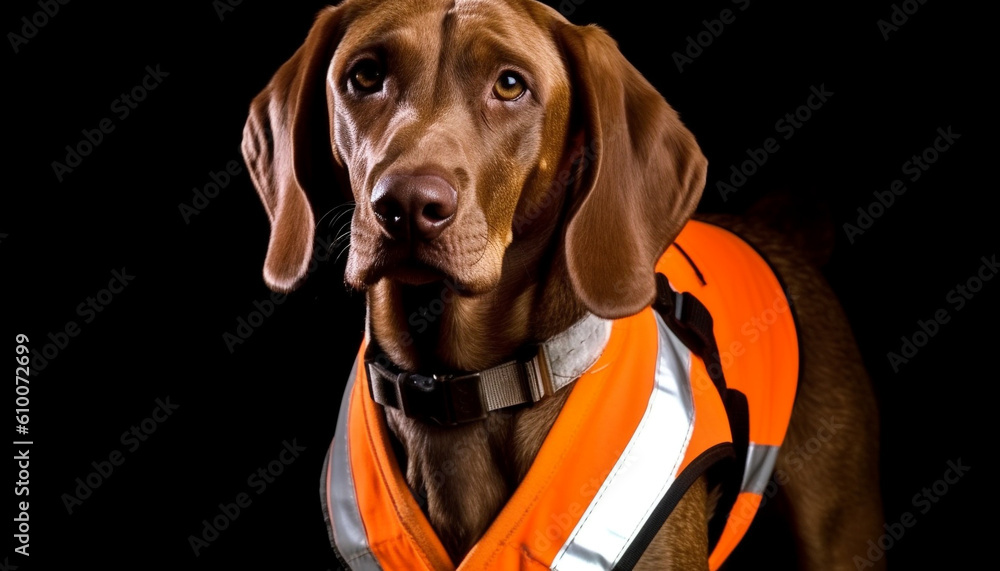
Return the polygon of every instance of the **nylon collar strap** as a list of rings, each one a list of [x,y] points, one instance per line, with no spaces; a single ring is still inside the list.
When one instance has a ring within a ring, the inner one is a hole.
[[[365,356],[365,365],[371,394],[377,403],[400,410],[409,417],[451,426],[485,418],[490,412],[518,405],[537,402],[553,394],[571,383],[597,361],[610,337],[612,321],[589,314],[567,329],[535,347],[533,353],[481,371],[442,375],[436,374],[426,375],[404,371],[388,361],[375,342],[370,343]]]

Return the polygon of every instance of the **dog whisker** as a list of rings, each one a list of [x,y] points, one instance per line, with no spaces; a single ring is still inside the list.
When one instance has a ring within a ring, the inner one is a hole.
[[[353,212],[357,204],[353,202],[349,202],[334,207],[327,211],[320,219],[317,223],[317,227],[321,226],[324,219],[332,214],[336,213],[331,219],[328,226],[332,227],[346,214],[354,213]]]
[[[331,248],[336,246],[340,244],[343,240],[348,239],[349,241],[351,234],[351,225],[349,220],[339,227],[336,232],[336,236],[331,245]]]
[[[350,219],[353,215],[355,208],[353,204],[349,206],[351,207],[345,209],[334,217],[329,224],[331,227],[337,225],[346,215],[348,218],[347,222],[350,223]]]
[[[345,239],[349,244],[350,240],[351,231],[348,229],[337,236],[331,244],[331,249],[340,245]]]
[[[338,254],[335,259],[335,263],[338,263],[340,259],[343,255],[345,253],[350,249],[350,242],[348,239],[348,241],[341,250]]]

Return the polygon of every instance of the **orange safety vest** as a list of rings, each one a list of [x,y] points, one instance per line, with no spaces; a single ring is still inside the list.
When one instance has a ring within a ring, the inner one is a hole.
[[[363,363],[364,342],[342,400],[338,424],[321,479],[324,511],[337,557],[351,569],[462,571],[502,569],[626,569],[632,567],[688,487],[704,473],[714,482],[735,482],[711,534],[710,569],[717,569],[744,535],[759,506],[787,428],[798,380],[798,341],[791,309],[780,283],[763,258],[753,248],[727,230],[691,220],[655,267],[678,292],[689,292],[704,304],[714,321],[715,350],[708,362],[690,350],[653,307],[612,323],[611,336],[597,362],[581,375],[521,483],[482,537],[460,563],[453,563],[409,490],[391,447],[383,410],[372,398]],[[749,419],[734,417],[728,394],[745,394]],[[728,388],[719,389],[709,369],[720,364]]]

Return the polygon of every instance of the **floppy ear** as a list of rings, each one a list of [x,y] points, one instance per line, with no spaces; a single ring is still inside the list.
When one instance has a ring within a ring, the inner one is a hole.
[[[636,313],[651,303],[655,295],[655,264],[695,210],[705,184],[707,162],[690,131],[685,128],[674,111],[646,79],[623,57],[614,41],[599,27],[564,24],[559,28],[570,72],[575,113],[582,119],[584,134],[583,176],[571,209],[565,237],[566,260],[572,284],[583,303],[596,315],[607,318],[618,318]]]
[[[296,287],[306,272],[311,255],[315,231],[313,212],[306,194],[307,188],[318,189],[335,183],[327,91],[326,74],[339,38],[340,11],[336,8],[327,8],[319,14],[305,42],[277,72],[266,87],[251,103],[250,113],[243,132],[242,151],[252,179],[269,217],[271,232],[263,273],[266,284],[274,290],[286,292]]]

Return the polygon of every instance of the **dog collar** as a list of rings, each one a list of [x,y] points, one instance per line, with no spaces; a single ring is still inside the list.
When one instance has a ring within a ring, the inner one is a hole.
[[[610,337],[611,321],[589,314],[567,329],[533,348],[528,354],[481,371],[426,375],[402,370],[390,361],[374,341],[370,343],[364,359],[371,393],[376,403],[401,410],[406,416],[450,426],[483,419],[490,412],[518,405],[537,402],[555,393],[575,380],[597,361]]]

